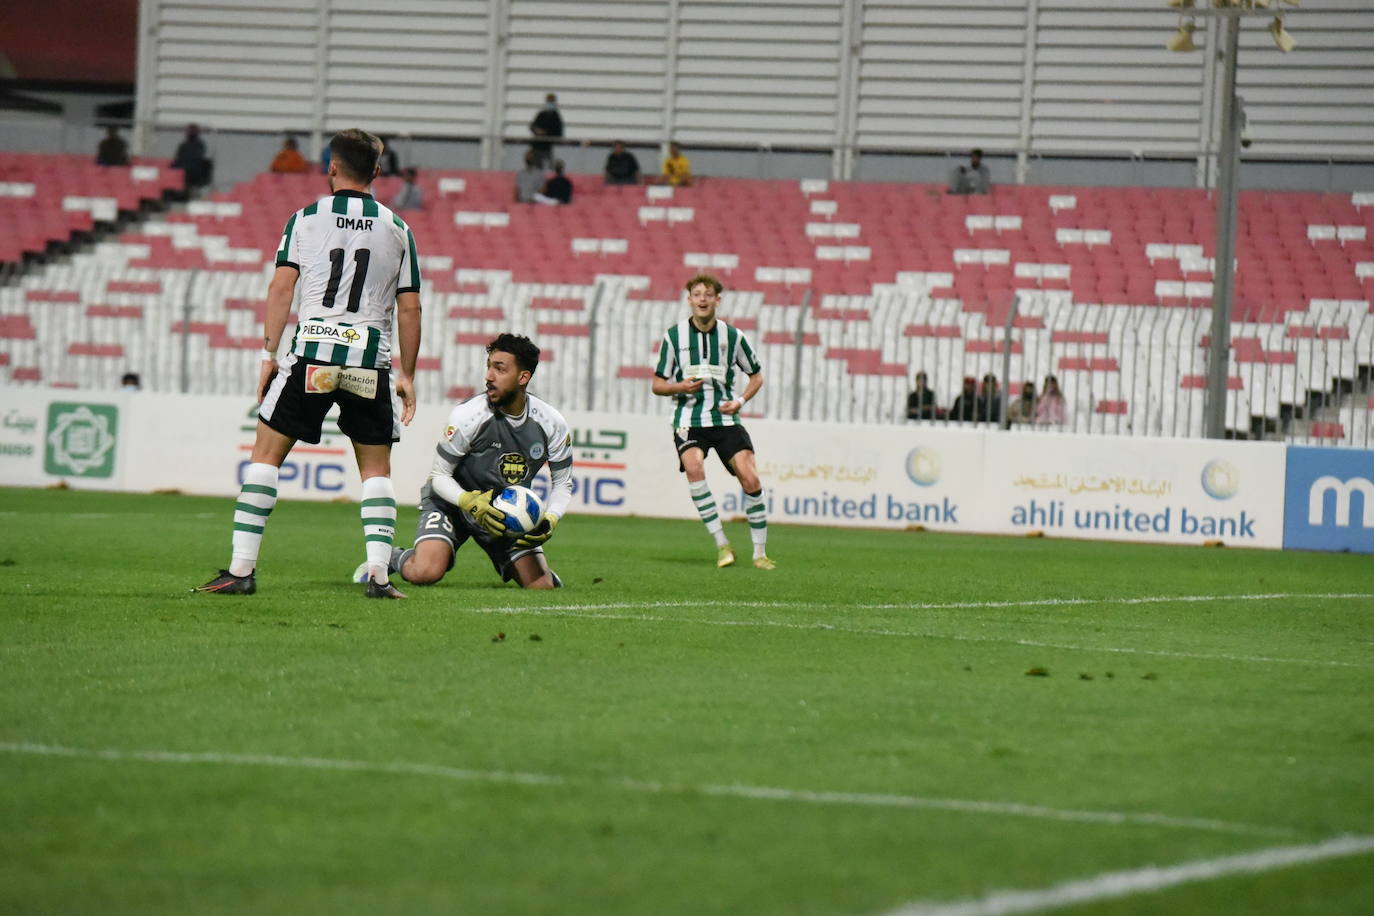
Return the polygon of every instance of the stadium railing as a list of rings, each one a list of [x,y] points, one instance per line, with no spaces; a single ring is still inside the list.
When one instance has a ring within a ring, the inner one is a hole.
[[[427,401],[463,396],[479,382],[483,342],[507,327],[533,335],[548,352],[537,383],[560,405],[612,411],[662,412],[647,382],[657,340],[683,314],[681,283],[697,269],[718,273],[730,289],[721,315],[750,332],[768,369],[758,412],[772,417],[877,423],[903,422],[906,392],[916,371],[925,369],[944,409],[967,376],[995,375],[1011,398],[1025,381],[1056,374],[1068,400],[1067,430],[1135,435],[1200,436],[1211,300],[1210,201],[1204,192],[1132,188],[1003,188],[983,198],[950,197],[929,186],[717,179],[696,188],[605,188],[594,176],[580,176],[573,207],[512,205],[507,172],[432,172],[422,175],[427,207],[407,214],[425,253],[425,350],[417,384]],[[176,391],[246,391],[256,374],[261,299],[285,212],[326,192],[318,176],[262,176],[30,276],[0,293],[0,346],[12,384],[110,384],[125,367],[145,372],[145,384]],[[1369,444],[1369,370],[1374,363],[1374,254],[1367,237],[1373,207],[1365,195],[1243,194],[1226,424],[1232,435]],[[377,198],[389,200],[398,181],[379,181]]]

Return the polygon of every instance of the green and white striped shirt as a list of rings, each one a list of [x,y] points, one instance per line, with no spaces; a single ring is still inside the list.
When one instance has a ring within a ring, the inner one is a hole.
[[[739,398],[736,386],[742,376],[746,377],[762,371],[753,348],[740,330],[718,319],[708,332],[699,331],[689,318],[669,327],[661,342],[654,375],[672,381],[683,381],[689,378],[702,378],[705,384],[696,393],[676,395],[672,424],[676,428],[733,426],[741,423],[738,414],[723,414],[719,408],[722,403]]]
[[[275,265],[293,267],[300,272],[299,320],[289,351],[300,357],[342,366],[388,369],[395,303],[399,293],[420,291],[420,274],[414,237],[406,223],[369,194],[347,190],[325,197],[295,213],[285,226]]]

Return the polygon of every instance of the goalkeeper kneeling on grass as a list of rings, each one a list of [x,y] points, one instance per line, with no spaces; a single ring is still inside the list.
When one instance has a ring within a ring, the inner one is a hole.
[[[539,362],[540,349],[527,337],[503,332],[488,344],[484,392],[454,407],[438,444],[430,476],[421,491],[420,512],[414,545],[409,549],[393,548],[388,570],[417,585],[438,583],[452,567],[457,549],[470,538],[485,550],[503,581],[515,581],[524,588],[556,588],[562,583],[548,565],[541,545],[551,537],[572,499],[572,458],[569,427],[559,410],[525,391]],[[503,514],[491,505],[493,496],[509,485],[528,486],[546,461],[553,481],[541,523],[519,538],[507,536]],[[366,563],[354,573],[355,580],[367,574]]]

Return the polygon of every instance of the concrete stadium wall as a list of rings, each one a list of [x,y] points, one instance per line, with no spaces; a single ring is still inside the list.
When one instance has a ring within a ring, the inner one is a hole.
[[[828,427],[822,439],[809,424],[760,420],[749,423],[775,523],[1027,535],[1123,541],[1374,552],[1374,451],[1211,440],[1127,439],[934,427]],[[4,416],[0,423],[0,486],[47,486],[62,482],[77,488],[142,492],[169,490],[229,497],[235,494],[254,439],[255,405],[246,398],[3,388]],[[576,461],[573,513],[694,518],[676,462],[666,418],[571,412],[569,418]],[[287,499],[356,498],[360,487],[346,439],[331,429],[318,446],[299,446],[283,469],[280,493]],[[416,494],[428,473],[434,443],[446,425],[447,409],[423,405],[392,456],[398,494]],[[742,517],[742,494],[714,461],[708,476],[725,518]]]
[[[1196,187],[1198,166],[1196,159],[1107,157],[1086,154],[1080,157],[1045,156],[1028,160],[1027,185]],[[1243,158],[1238,179],[1243,189],[1297,190],[1347,192],[1374,189],[1374,161],[1324,160],[1276,160]],[[88,153],[92,156],[103,134],[85,97],[77,98],[73,113],[58,115],[0,112],[0,151]],[[694,171],[705,176],[769,179],[829,178],[833,156],[827,151],[796,151],[725,149],[691,149]],[[284,134],[277,132],[211,129],[204,134],[216,164],[213,187],[224,190],[264,172],[280,146]],[[873,152],[856,155],[853,180],[944,183],[951,167],[965,159],[963,150],[944,152]],[[415,165],[423,169],[480,169],[482,144],[476,139],[399,136],[392,141],[403,165]],[[557,149],[572,174],[600,174],[608,150],[607,145],[571,143]],[[184,125],[149,128],[148,155],[170,158],[183,136]],[[986,157],[994,183],[1015,184],[1015,157],[990,155]],[[514,142],[503,145],[495,163],[498,169],[515,172],[527,146]],[[661,151],[655,144],[630,145],[647,173],[656,173]]]

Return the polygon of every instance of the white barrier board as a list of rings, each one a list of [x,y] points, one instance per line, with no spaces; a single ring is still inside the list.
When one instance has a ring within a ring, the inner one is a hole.
[[[1286,446],[1280,443],[1125,438],[1027,433],[930,425],[870,426],[755,420],[747,422],[773,522],[851,527],[902,528],[918,525],[938,531],[1022,534],[1038,531],[1053,537],[1198,544],[1217,539],[1232,546],[1282,547]],[[232,397],[5,388],[0,417],[0,485],[42,487],[64,481],[72,487],[148,492],[162,489],[233,497],[251,452],[256,420],[252,400]],[[576,491],[570,512],[676,518],[696,517],[675,455],[666,406],[662,417],[567,411],[574,448]],[[327,433],[318,445],[299,443],[283,467],[279,489],[284,499],[357,499],[359,482],[350,444],[327,419]],[[448,407],[422,405],[393,454],[393,477],[402,502],[417,496],[448,418]],[[740,488],[712,455],[707,474],[723,518],[744,516]]]

